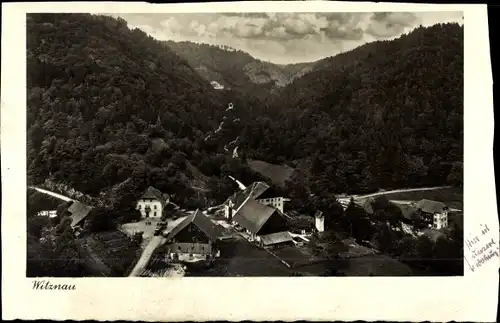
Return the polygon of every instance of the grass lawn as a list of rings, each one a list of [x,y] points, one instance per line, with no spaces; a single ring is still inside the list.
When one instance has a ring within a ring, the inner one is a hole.
[[[287,247],[282,247],[274,249],[270,249],[271,252],[287,263],[293,268],[309,264],[313,255],[313,249],[306,246],[301,247],[289,246],[285,246]]]

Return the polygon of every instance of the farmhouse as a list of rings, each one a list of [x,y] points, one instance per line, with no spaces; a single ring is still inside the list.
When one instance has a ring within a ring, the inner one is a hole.
[[[168,257],[174,260],[185,261],[209,260],[213,258],[218,254],[215,245],[216,242],[222,234],[222,229],[203,214],[200,210],[196,210],[195,212],[187,217],[167,234],[166,239],[166,244]]]
[[[435,229],[440,229],[448,226],[448,215],[449,209],[444,203],[425,199],[422,199],[415,204],[416,214],[421,216],[422,220],[430,226]]]
[[[149,218],[147,217],[157,218],[161,218],[163,210],[169,203],[170,199],[168,195],[162,193],[157,189],[151,186],[142,194],[137,203],[137,210],[139,210],[143,218]]]
[[[287,223],[283,214],[277,209],[264,205],[249,197],[247,198],[234,215],[233,221],[243,227],[250,236],[250,240],[260,240],[259,236],[284,231],[287,229]]]
[[[279,195],[265,183],[260,181],[254,183],[243,190],[237,192],[228,198],[224,204],[225,210],[225,216],[230,222],[233,216],[247,199],[251,199],[255,200],[261,204],[269,206],[278,209],[282,214],[284,211],[284,203],[291,200],[283,197],[276,196]]]

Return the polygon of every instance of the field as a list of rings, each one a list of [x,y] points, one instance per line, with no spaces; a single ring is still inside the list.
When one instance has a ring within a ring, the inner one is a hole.
[[[123,233],[119,231],[106,231],[104,232],[94,233],[78,240],[80,246],[84,251],[89,261],[101,265],[98,267],[107,267],[106,274],[113,276],[122,276],[128,271],[138,258],[140,251],[140,247],[134,243],[130,241],[128,237]]]
[[[325,245],[331,252],[333,248],[341,252],[338,258],[329,259],[327,253],[324,248],[317,249],[311,246],[297,247],[293,246],[279,247],[266,251],[250,243],[243,238],[237,236],[220,244],[221,256],[210,267],[206,268],[187,265],[186,276],[302,276],[329,276],[333,275],[352,276],[408,276],[413,272],[408,266],[388,256],[375,254],[373,250],[354,244],[347,240],[329,246]]]
[[[285,181],[291,177],[295,169],[287,166],[271,164],[263,161],[257,160],[248,160],[248,164],[251,170],[262,175],[263,176],[270,179],[272,182],[274,184],[282,187],[285,186]]]
[[[258,248],[247,241],[242,237],[236,237],[220,243],[221,257],[217,259],[211,267],[206,269],[193,267],[188,266],[186,276],[231,276],[235,277],[244,276],[290,276],[290,269],[275,257],[264,250]]]
[[[342,269],[341,272],[348,276],[410,276],[412,273],[412,269],[408,266],[402,263],[397,260],[385,255],[370,254],[360,257],[338,260],[337,263],[342,265]]]

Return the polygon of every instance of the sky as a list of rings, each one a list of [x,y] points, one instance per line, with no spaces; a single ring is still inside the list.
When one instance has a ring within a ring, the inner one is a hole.
[[[130,28],[139,28],[158,40],[188,41],[218,45],[224,45],[247,52],[256,58],[278,64],[286,64],[313,61],[349,50],[372,41],[397,38],[419,26],[429,26],[438,23],[457,22],[463,25],[463,12],[433,12],[374,12],[367,13],[351,12],[287,13],[174,13],[113,14],[126,20]]]

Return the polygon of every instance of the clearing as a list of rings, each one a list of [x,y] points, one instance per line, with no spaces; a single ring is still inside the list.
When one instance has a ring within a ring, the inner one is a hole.
[[[293,175],[294,169],[290,167],[284,165],[280,165],[272,164],[262,161],[258,160],[248,160],[247,162],[251,170],[262,175],[263,176],[270,179],[272,183],[278,186],[283,187],[285,186],[285,182]]]

